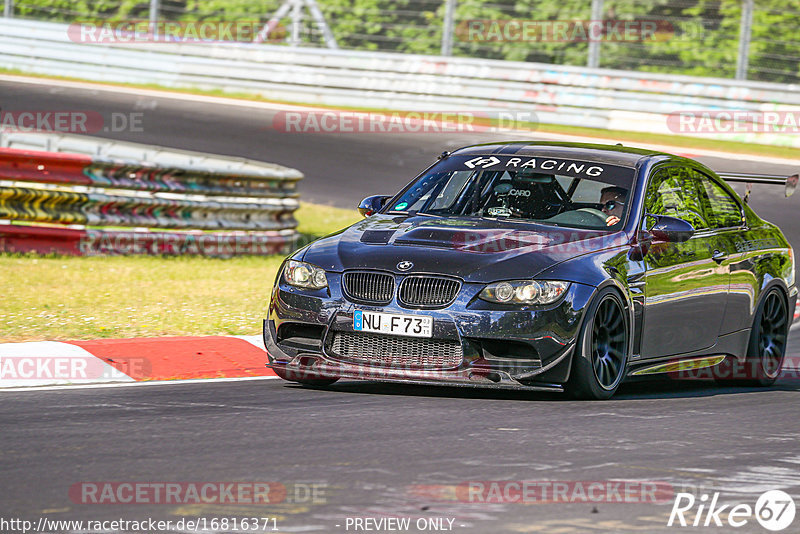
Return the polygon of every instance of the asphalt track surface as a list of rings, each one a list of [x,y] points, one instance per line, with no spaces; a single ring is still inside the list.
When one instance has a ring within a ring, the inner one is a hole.
[[[390,532],[385,529],[355,530],[346,518],[411,518],[413,533],[418,518],[453,518],[452,532],[766,532],[752,517],[745,527],[688,528],[666,527],[673,499],[658,503],[564,503],[536,504],[467,502],[454,488],[469,481],[588,481],[633,480],[662,483],[700,495],[720,492],[719,502],[753,504],[764,490],[780,488],[800,498],[800,407],[800,381],[789,376],[768,389],[722,388],[703,382],[662,382],[626,385],[608,402],[575,402],[556,395],[346,382],[321,391],[274,380],[4,391],[0,411],[0,518],[87,520],[274,517],[281,532]],[[483,135],[451,134],[426,135],[288,134],[271,129],[272,112],[95,91],[2,82],[0,86],[0,108],[4,110],[91,110],[103,113],[142,111],[144,131],[102,134],[118,139],[274,161],[301,169],[307,177],[303,185],[304,199],[348,207],[367,194],[394,192],[443,150],[492,138]],[[70,488],[78,482],[280,482],[291,491],[286,502],[267,505],[229,504],[84,504],[70,497]],[[758,188],[751,204],[762,216],[779,224],[797,248],[800,244],[797,197],[783,201],[780,191]],[[789,174],[798,170],[785,166],[698,158],[716,169]],[[304,485],[317,484],[317,502],[302,496]],[[797,329],[789,341],[792,356],[800,349]],[[786,532],[796,532],[800,516]]]

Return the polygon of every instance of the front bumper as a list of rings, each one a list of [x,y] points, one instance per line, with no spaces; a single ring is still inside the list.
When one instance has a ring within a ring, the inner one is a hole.
[[[298,290],[281,282],[274,288],[268,316],[263,325],[263,336],[269,359],[268,366],[287,378],[299,380],[331,377],[388,382],[549,391],[560,391],[567,378],[584,309],[595,291],[593,287],[573,283],[563,299],[550,307],[524,310],[494,306],[475,299],[482,286],[465,284],[456,302],[444,309],[418,310],[402,307],[396,302],[381,306],[354,304],[343,297],[337,276],[329,276],[329,289],[317,291]],[[332,339],[338,333],[354,333],[353,316],[356,309],[389,313],[430,315],[434,319],[433,338],[460,344],[463,356],[459,364],[443,368],[388,365],[344,357],[332,351]],[[281,333],[301,331],[302,336],[286,336]]]

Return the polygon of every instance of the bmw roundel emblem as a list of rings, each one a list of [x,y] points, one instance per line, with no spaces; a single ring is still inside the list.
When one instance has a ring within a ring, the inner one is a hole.
[[[407,271],[413,267],[415,265],[410,261],[402,261],[397,264],[397,268],[401,271]]]

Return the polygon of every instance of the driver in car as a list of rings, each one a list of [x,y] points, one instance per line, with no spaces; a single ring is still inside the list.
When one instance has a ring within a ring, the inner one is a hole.
[[[601,211],[607,215],[606,222],[606,226],[612,226],[619,223],[624,211],[625,201],[627,194],[627,190],[623,188],[613,186],[602,189],[601,194],[600,203],[602,204]]]

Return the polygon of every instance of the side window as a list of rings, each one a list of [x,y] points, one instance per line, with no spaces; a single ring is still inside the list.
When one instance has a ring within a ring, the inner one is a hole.
[[[737,201],[720,185],[710,178],[696,171],[695,171],[701,185],[701,199],[703,206],[706,220],[712,228],[722,228],[737,227],[743,225],[741,208]]]
[[[670,167],[660,170],[651,178],[646,195],[645,212],[655,215],[665,215],[680,218],[687,221],[697,230],[707,229],[708,225],[703,215],[698,188],[699,184],[691,169],[686,167]]]

